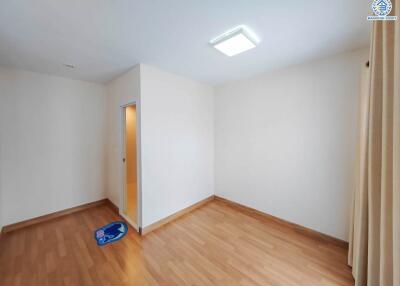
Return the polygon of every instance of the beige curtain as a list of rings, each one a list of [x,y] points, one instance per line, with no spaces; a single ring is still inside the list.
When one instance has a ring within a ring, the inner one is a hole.
[[[400,0],[392,0],[393,10],[391,14],[399,17],[398,21],[374,21],[373,26],[370,61],[370,66],[365,68],[362,74],[360,130],[360,137],[357,182],[353,198],[349,245],[349,260],[357,286],[400,286]]]

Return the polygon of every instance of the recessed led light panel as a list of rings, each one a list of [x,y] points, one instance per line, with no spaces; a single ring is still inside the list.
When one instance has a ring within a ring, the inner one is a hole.
[[[255,48],[258,42],[258,40],[253,36],[251,34],[245,27],[241,26],[228,31],[209,42],[215,48],[224,54],[230,57],[241,53],[248,50]]]

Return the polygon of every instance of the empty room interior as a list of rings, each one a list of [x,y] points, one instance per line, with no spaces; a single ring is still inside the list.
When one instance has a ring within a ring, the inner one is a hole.
[[[100,285],[341,286],[400,286],[400,0],[310,0],[306,1],[236,0],[112,0],[51,1],[3,0],[0,4],[0,286],[23,285]]]

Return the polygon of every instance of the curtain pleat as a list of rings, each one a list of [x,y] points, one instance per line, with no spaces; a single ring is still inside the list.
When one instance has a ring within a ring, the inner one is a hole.
[[[393,200],[392,204],[393,208],[393,274],[394,286],[400,286],[400,1],[398,0],[395,4],[395,13],[399,18],[395,26],[394,51],[394,61],[393,59],[394,67],[394,94],[393,107],[394,113],[393,118],[394,123],[393,130],[394,130],[393,137],[393,169],[394,179],[393,181],[394,185]]]
[[[400,286],[400,88],[400,25],[398,21],[377,21],[373,23],[370,62],[370,69],[365,68],[362,74],[362,82],[360,106],[360,141],[358,152],[358,160],[355,190],[353,196],[351,225],[350,230],[348,263],[353,267],[352,271],[356,282],[356,286]],[[400,0],[395,0],[393,4],[393,12],[390,14],[400,16]]]
[[[355,186],[356,192],[353,193],[352,216],[350,232],[349,247],[349,257],[348,264],[353,267],[353,275],[359,283],[358,285],[366,285],[367,272],[368,234],[368,198],[367,185],[368,147],[368,134],[369,103],[369,83],[370,75],[368,67],[364,67],[362,71],[361,80],[360,107],[359,132],[360,142],[357,154],[357,170],[356,174],[357,178]]]

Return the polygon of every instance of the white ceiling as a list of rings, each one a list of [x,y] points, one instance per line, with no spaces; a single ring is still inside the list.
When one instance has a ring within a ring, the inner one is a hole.
[[[370,1],[358,0],[140,0],[2,0],[0,4],[0,65],[97,82],[107,82],[138,63],[144,63],[204,82],[215,84],[255,75],[260,73],[294,64],[321,58],[341,52],[368,46],[370,25],[365,18],[369,15]],[[240,24],[247,25],[261,38],[261,42],[257,48],[231,58],[225,56],[209,46],[208,41],[225,31]],[[77,65],[73,70],[64,67],[63,63]]]

